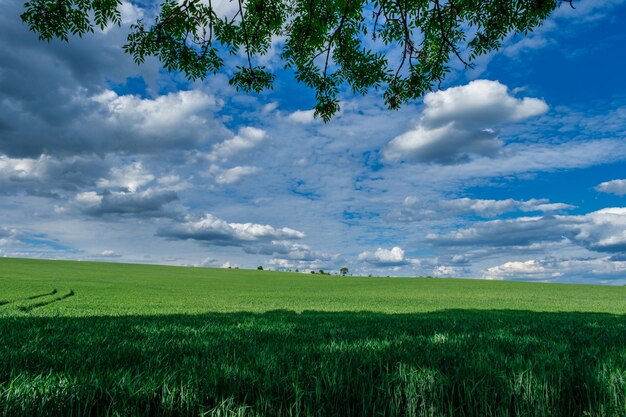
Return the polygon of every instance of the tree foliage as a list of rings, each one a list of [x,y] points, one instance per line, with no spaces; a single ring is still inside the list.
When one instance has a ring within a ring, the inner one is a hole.
[[[124,49],[140,64],[149,56],[156,56],[167,70],[182,72],[189,80],[200,79],[223,70],[231,74],[230,84],[246,92],[259,92],[273,86],[274,74],[258,60],[271,50],[273,41],[279,38],[284,41],[280,56],[285,67],[292,68],[298,81],[312,88],[316,96],[315,114],[327,122],[339,109],[338,92],[347,84],[356,94],[366,94],[372,89],[384,89],[384,102],[391,110],[439,86],[450,69],[451,59],[470,67],[477,56],[499,49],[503,40],[510,35],[531,32],[558,6],[560,0],[233,0],[236,11],[232,16],[220,16],[215,6],[219,0],[165,0],[151,21],[139,20],[131,26]],[[121,0],[32,0],[26,3],[22,19],[43,41],[58,38],[65,40],[71,35],[81,36],[112,24],[121,25]],[[240,63],[232,68],[224,68],[228,54]]]

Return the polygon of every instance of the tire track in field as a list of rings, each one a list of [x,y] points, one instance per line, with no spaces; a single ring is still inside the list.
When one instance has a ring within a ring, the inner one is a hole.
[[[40,294],[23,298],[23,300],[31,300],[48,296],[57,294],[57,289],[53,289],[52,291],[48,293]]]
[[[18,311],[19,310],[26,313],[30,312],[34,309],[44,307],[51,304],[62,301],[75,295],[75,293],[72,289],[68,293],[58,297],[51,300],[38,302],[27,306],[22,306],[18,307]]]
[[[20,301],[27,301],[54,295],[58,293],[58,289],[53,289],[51,292],[40,294],[35,295],[11,300],[3,299],[5,300],[0,300],[0,307],[9,304],[14,303]]]

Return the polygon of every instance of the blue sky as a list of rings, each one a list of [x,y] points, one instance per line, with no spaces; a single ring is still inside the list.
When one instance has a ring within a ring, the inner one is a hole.
[[[280,40],[265,61],[277,74],[275,89],[254,96],[232,90],[224,73],[197,83],[163,71],[154,59],[139,67],[121,50],[129,23],[150,12],[124,2],[124,25],[68,42],[41,43],[19,20],[21,2],[0,0],[0,256],[34,257],[207,266],[338,271],[344,265],[354,274],[458,277],[626,285],[626,80],[623,76],[626,10],[626,0],[579,0],[574,11],[564,3],[544,25],[526,37],[509,37],[500,51],[478,59],[475,68],[467,70],[457,63],[441,89],[394,112],[384,108],[381,91],[363,97],[342,91],[342,111],[327,125],[312,117],[313,94],[295,81],[279,63]]]

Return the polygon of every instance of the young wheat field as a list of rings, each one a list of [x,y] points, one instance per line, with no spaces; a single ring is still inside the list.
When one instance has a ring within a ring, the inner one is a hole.
[[[259,271],[193,268],[0,258],[0,416],[338,416],[501,416],[626,417],[626,287],[545,284],[448,279],[342,277]]]

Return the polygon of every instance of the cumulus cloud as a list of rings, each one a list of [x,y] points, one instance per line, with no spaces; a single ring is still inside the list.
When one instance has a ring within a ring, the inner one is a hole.
[[[428,128],[419,125],[415,130],[407,132],[393,139],[384,151],[385,158],[390,161],[432,162],[443,164],[453,164],[468,161],[472,155],[476,155],[492,157],[496,155],[502,146],[502,141],[498,139],[495,131],[490,129],[474,131],[458,128],[453,122],[442,127]]]
[[[173,176],[158,179],[138,161],[130,164],[111,167],[106,174],[95,180],[92,184],[81,187],[84,191],[80,191],[74,195],[69,206],[77,209],[84,214],[97,217],[108,215],[119,215],[141,217],[178,217],[180,207],[174,207],[172,203],[178,201],[178,196],[175,190],[180,188],[180,178]],[[67,210],[68,206],[62,209]]]
[[[80,209],[84,213],[93,216],[100,216],[110,214],[139,216],[144,217],[171,217],[176,215],[175,210],[166,208],[168,204],[178,200],[177,194],[172,191],[163,191],[151,189],[141,191],[123,192],[107,192],[100,194],[94,191],[83,192],[76,195],[74,202]]]
[[[455,87],[440,91],[427,94],[424,99],[425,108],[423,122],[429,126],[439,126],[454,122],[467,126],[482,126],[496,124],[501,122],[520,121],[544,113],[548,110],[547,104],[542,100],[528,97],[521,99],[511,96],[507,87],[497,81],[485,80],[475,80],[466,85]]]
[[[298,110],[291,113],[287,116],[288,119],[295,122],[305,124],[311,124],[314,120],[314,110]]]
[[[134,95],[121,95],[109,90],[90,96],[87,91],[79,90],[70,98],[59,99],[68,102],[74,111],[58,117],[53,121],[44,120],[39,113],[31,114],[18,107],[5,108],[7,101],[0,101],[0,109],[7,120],[0,120],[6,131],[0,137],[0,150],[9,155],[32,157],[45,153],[54,155],[123,153],[152,154],[172,149],[192,149],[212,140],[226,136],[227,130],[212,118],[212,114],[219,106],[219,101],[214,97],[200,90],[174,92],[154,98],[144,98]]]
[[[201,154],[201,159],[205,159],[211,162],[208,172],[203,176],[212,177],[216,183],[222,185],[233,184],[248,176],[258,172],[259,168],[254,166],[242,165],[228,168],[220,165],[236,159],[250,158],[250,153],[261,145],[268,135],[264,130],[252,127],[243,127],[239,129],[238,134],[224,141],[214,145],[210,153],[206,154]]]
[[[596,186],[595,189],[600,192],[609,193],[621,196],[626,194],[626,180],[623,179],[610,180],[612,181],[603,182]]]
[[[170,239],[183,240],[193,240],[211,245],[224,246],[237,246],[242,247],[253,243],[270,244],[274,241],[293,240],[305,238],[305,233],[287,227],[277,228],[272,226],[252,223],[231,223],[209,214],[205,214],[202,218],[195,220],[188,218],[185,222],[160,229],[156,235]]]
[[[243,156],[259,146],[266,138],[267,134],[264,130],[252,127],[242,127],[239,130],[237,135],[213,146],[213,149],[207,157],[208,160],[213,161],[221,161],[223,162],[234,157]]]
[[[601,252],[626,252],[626,208],[620,207],[614,208],[607,208],[587,214],[583,216],[575,216],[574,219],[578,221],[574,240],[591,250]]]
[[[519,99],[511,95],[506,86],[496,81],[484,80],[475,80],[466,85],[427,94],[424,99],[425,108],[421,119],[415,129],[397,136],[388,144],[383,153],[386,161],[429,162],[444,164],[454,164],[467,161],[475,156],[493,157],[501,150],[502,144],[494,127],[502,123],[520,121],[546,112],[548,108],[545,102],[539,99],[526,97]]]
[[[139,188],[153,181],[155,177],[150,173],[145,170],[141,162],[136,162],[125,166],[111,168],[108,178],[102,178],[97,181],[97,186],[101,188],[121,188],[131,192],[135,192]]]
[[[5,155],[0,155],[0,194],[17,194],[46,195],[51,196],[63,191],[73,191],[84,187],[93,185],[98,178],[106,174],[108,167],[108,162],[100,158],[92,156],[75,156],[59,158],[48,155],[41,155],[36,158],[11,158]]]
[[[494,280],[526,280],[549,281],[562,280],[575,281],[581,278],[587,278],[591,275],[606,279],[605,283],[619,283],[624,281],[623,276],[626,271],[626,262],[622,260],[616,260],[611,257],[606,256],[595,258],[556,258],[552,257],[546,258],[510,261],[483,270],[483,278]]]
[[[554,270],[554,266],[548,265],[546,261],[530,260],[524,261],[510,261],[487,269],[484,274],[484,278],[492,280],[497,279],[502,279],[506,278],[511,279],[515,278],[532,279],[544,279],[548,276],[557,277],[561,276],[563,272]]]
[[[154,153],[174,149],[187,149],[215,139],[222,139],[229,132],[212,116],[223,104],[215,96],[200,89],[172,92],[162,95],[156,93],[164,84],[156,82],[159,66],[157,61],[150,59],[139,68],[120,47],[124,42],[127,25],[134,19],[141,16],[141,9],[123,2],[122,11],[124,28],[113,27],[106,31],[82,38],[72,38],[69,43],[54,41],[43,45],[19,19],[19,11],[23,6],[18,2],[3,2],[0,23],[3,30],[0,36],[0,52],[4,58],[0,67],[0,151],[11,158],[38,158],[41,154],[57,156],[98,153]],[[129,78],[138,78],[159,86],[153,89],[149,86],[139,94],[122,94],[112,90],[124,91],[110,86],[126,84]]]
[[[525,217],[503,220],[495,220],[475,223],[471,227],[440,235],[430,233],[426,237],[427,241],[436,246],[478,246],[497,247],[528,246],[538,243],[567,241],[596,252],[621,253],[626,253],[626,208],[617,207],[599,210],[583,215],[565,215]]]
[[[379,248],[372,252],[368,251],[363,252],[358,255],[358,260],[377,266],[401,266],[410,264],[412,260],[405,256],[405,251],[400,247],[396,246],[389,250],[383,248]]]
[[[144,98],[134,95],[121,95],[109,90],[89,99],[100,105],[97,113],[90,115],[92,123],[105,129],[113,142],[108,148],[121,151],[128,150],[139,153],[150,153],[167,149],[193,148],[205,142],[216,128],[216,123],[211,120],[210,112],[216,110],[221,106],[221,102],[213,96],[199,90],[179,91],[152,98]],[[220,134],[224,134],[223,130],[217,129]]]

